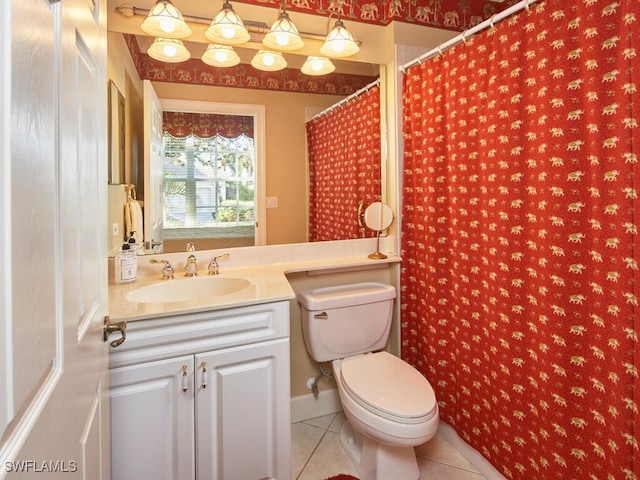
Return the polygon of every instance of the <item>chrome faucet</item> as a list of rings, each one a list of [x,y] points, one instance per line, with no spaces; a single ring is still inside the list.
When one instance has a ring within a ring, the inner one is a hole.
[[[188,277],[192,277],[197,276],[197,262],[196,258],[194,254],[190,254],[187,259],[187,261],[185,265],[185,276]]]
[[[192,277],[197,276],[197,261],[194,253],[195,251],[195,246],[193,242],[188,242],[186,248],[186,252],[191,253],[188,257],[185,266],[185,277]]]
[[[164,266],[162,270],[162,279],[164,280],[169,279],[173,279],[174,277],[175,272],[174,268],[170,262],[166,260],[158,259],[151,259],[149,262],[153,264],[162,263]]]
[[[218,259],[228,258],[230,256],[229,252],[224,254],[213,257],[209,263],[208,268],[208,274],[211,275],[217,275],[219,274],[219,270]]]

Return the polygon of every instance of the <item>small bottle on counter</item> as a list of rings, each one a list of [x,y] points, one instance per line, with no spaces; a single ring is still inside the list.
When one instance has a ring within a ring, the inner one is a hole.
[[[120,284],[134,282],[137,278],[137,274],[138,260],[136,252],[132,250],[129,243],[125,242],[122,246],[122,250],[117,253],[115,257],[115,283]]]
[[[136,242],[136,241],[133,235],[137,232],[133,231],[132,230],[131,235],[131,236],[128,241],[130,250],[131,250],[137,255],[141,255],[142,253],[142,246]]]

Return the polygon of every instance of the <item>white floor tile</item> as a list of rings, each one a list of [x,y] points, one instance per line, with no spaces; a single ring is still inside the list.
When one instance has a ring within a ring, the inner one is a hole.
[[[335,433],[327,431],[320,443],[314,454],[307,464],[302,473],[298,478],[300,480],[322,480],[334,475],[341,474],[350,474],[358,477],[357,471],[352,463],[340,445],[339,440],[339,435]]]
[[[329,431],[336,433],[340,433],[340,430],[343,424],[346,420],[346,418],[343,412],[339,412],[335,417],[329,426]]]
[[[303,423],[296,423],[292,425],[291,464],[292,479],[297,478],[309,459],[313,454],[318,444],[326,432],[322,429]]]
[[[343,474],[348,474],[359,477],[357,470],[341,447],[339,439],[339,432],[342,425],[346,420],[344,413],[338,413],[307,420],[292,425],[292,480],[323,480],[334,475]],[[486,480],[445,438],[438,433],[432,440],[416,448],[416,453],[423,480]]]
[[[434,479],[441,480],[484,480],[484,478],[481,474],[472,472],[451,466],[428,460],[418,457],[418,463],[421,474],[421,479],[428,480]]]
[[[337,414],[333,413],[331,414],[306,420],[303,420],[303,423],[317,427],[326,430],[334,419]]]
[[[437,433],[431,440],[424,444],[416,447],[416,456],[443,464],[478,473],[477,469],[470,463],[443,437]]]

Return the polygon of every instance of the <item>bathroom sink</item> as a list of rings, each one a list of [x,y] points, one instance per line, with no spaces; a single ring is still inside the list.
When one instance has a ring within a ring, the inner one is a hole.
[[[139,288],[128,293],[126,298],[130,301],[140,303],[161,303],[191,301],[233,293],[243,289],[250,285],[250,281],[242,278],[214,277],[206,277],[188,278],[177,280],[171,280]]]

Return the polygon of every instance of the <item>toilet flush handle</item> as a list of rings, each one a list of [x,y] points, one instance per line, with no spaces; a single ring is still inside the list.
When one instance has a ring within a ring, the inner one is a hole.
[[[314,319],[322,320],[326,320],[328,319],[328,315],[327,312],[321,312],[323,313],[316,314],[314,315]]]

